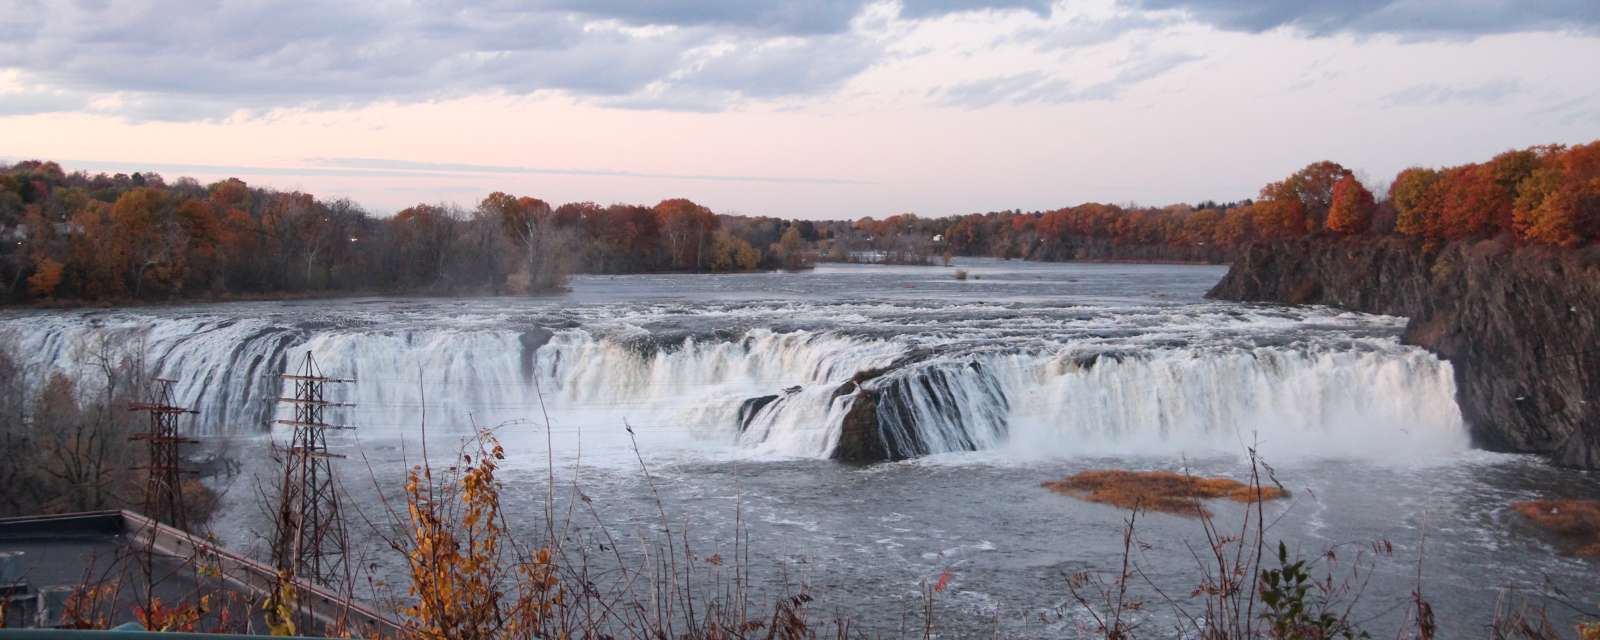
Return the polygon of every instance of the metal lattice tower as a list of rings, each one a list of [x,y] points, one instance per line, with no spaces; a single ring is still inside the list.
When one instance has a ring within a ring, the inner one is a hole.
[[[147,464],[136,468],[147,472],[143,500],[144,514],[158,522],[163,522],[182,530],[187,530],[188,526],[182,494],[182,459],[179,452],[179,445],[193,443],[198,441],[178,436],[176,419],[183,414],[196,414],[194,410],[175,405],[172,387],[174,380],[155,378],[150,401],[130,404],[130,411],[149,413],[149,430],[131,435],[131,441],[144,441],[148,449]]]
[[[288,446],[278,450],[283,454],[284,472],[273,550],[274,565],[281,571],[333,587],[348,588],[347,542],[345,524],[340,511],[340,501],[330,459],[345,457],[327,451],[326,431],[350,427],[328,424],[324,419],[324,409],[352,405],[326,400],[325,385],[355,381],[323,376],[308,350],[299,373],[281,376],[293,384],[294,398],[280,397],[278,402],[294,406],[294,419],[275,421],[293,428]]]

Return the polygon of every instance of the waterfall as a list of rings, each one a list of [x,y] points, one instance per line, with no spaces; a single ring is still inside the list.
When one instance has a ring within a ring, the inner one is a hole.
[[[142,355],[151,371],[177,380],[178,401],[200,409],[194,428],[200,435],[261,433],[280,407],[273,400],[287,393],[277,376],[310,351],[326,374],[356,379],[355,383],[330,387],[330,398],[355,403],[336,417],[372,436],[415,432],[425,417],[430,429],[463,429],[472,423],[542,434],[548,414],[551,433],[620,432],[624,423],[660,446],[722,446],[764,455],[830,457],[848,415],[864,393],[874,395],[878,428],[900,457],[982,449],[1052,454],[1234,449],[1258,440],[1276,448],[1361,456],[1372,450],[1456,450],[1466,445],[1449,364],[1388,337],[1257,346],[1127,348],[1108,352],[1103,344],[1031,343],[1026,348],[920,343],[898,336],[871,337],[828,331],[754,329],[666,338],[640,330],[544,329],[493,326],[274,325],[264,320],[207,316],[157,318],[93,313],[36,315],[6,320],[0,329],[30,380],[55,372],[92,382],[103,354]]]
[[[1240,451],[1255,443],[1292,454],[1356,456],[1461,450],[1469,443],[1455,399],[1454,379],[1450,365],[1419,349],[1400,346],[1391,339],[1376,339],[1342,348],[1274,347],[1215,349],[1162,349],[1084,357],[1070,353],[976,356],[961,365],[942,363],[911,368],[874,384],[882,390],[877,414],[885,430],[897,430],[900,457],[1006,447],[1017,452],[1054,454],[1113,453],[1163,453],[1204,450]]]

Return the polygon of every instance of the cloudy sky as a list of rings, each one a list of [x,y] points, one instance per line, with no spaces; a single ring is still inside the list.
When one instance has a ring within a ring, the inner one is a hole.
[[[556,201],[643,202],[683,196],[725,212],[823,218],[913,212],[936,215],[1009,208],[1044,209],[1091,200],[1151,204],[1252,196],[1261,184],[1321,158],[1340,161],[1380,185],[1405,165],[1469,162],[1515,146],[1600,139],[1600,3],[1593,0],[1070,0],[817,0],[802,3],[779,0],[485,0],[346,3],[291,0],[0,0],[0,159],[55,158],[69,169],[157,172],[208,180],[235,175],[253,183],[354,199],[381,213],[421,201],[472,203],[494,189]]]

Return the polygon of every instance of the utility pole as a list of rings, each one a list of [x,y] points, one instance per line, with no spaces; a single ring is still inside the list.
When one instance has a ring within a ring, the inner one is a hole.
[[[147,472],[143,500],[144,514],[157,522],[164,522],[181,530],[189,530],[182,494],[182,459],[179,453],[179,445],[194,443],[198,441],[179,436],[177,432],[177,418],[184,414],[196,414],[195,410],[175,405],[172,387],[174,380],[155,378],[150,401],[130,404],[131,411],[148,413],[149,417],[148,431],[134,434],[130,437],[130,441],[145,441],[149,459],[146,465],[136,468]]]
[[[299,372],[281,376],[293,384],[294,397],[279,397],[278,402],[293,406],[293,420],[276,420],[276,424],[293,427],[289,445],[278,450],[283,454],[284,474],[273,544],[273,558],[276,568],[291,575],[341,589],[350,588],[346,530],[340,510],[339,496],[330,460],[345,457],[327,451],[326,431],[351,428],[324,422],[324,409],[353,405],[328,401],[325,392],[326,385],[355,382],[351,380],[323,376],[308,350]]]

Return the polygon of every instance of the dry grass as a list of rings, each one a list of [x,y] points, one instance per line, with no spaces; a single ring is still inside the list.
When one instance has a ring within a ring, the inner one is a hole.
[[[1290,492],[1279,487],[1271,486],[1256,487],[1226,478],[1205,478],[1164,471],[1097,470],[1082,472],[1061,480],[1043,482],[1042,486],[1058,493],[1089,501],[1131,509],[1135,508],[1194,517],[1207,517],[1211,514],[1200,500],[1223,498],[1249,503],[1257,499],[1270,500],[1287,497]]]
[[[1586,557],[1600,557],[1600,500],[1551,500],[1547,499],[1516,502],[1512,504],[1513,509],[1536,525],[1553,533],[1562,540],[1574,555]]]

